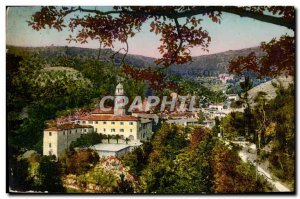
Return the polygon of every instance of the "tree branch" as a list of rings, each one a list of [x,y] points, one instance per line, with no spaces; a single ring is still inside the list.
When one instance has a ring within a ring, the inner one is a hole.
[[[182,48],[183,40],[181,36],[180,26],[177,18],[174,19],[178,35],[178,36],[180,40],[180,42],[177,49],[172,58],[171,63],[172,64],[175,62],[176,58],[176,57],[179,53],[180,49]]]
[[[173,18],[175,17],[180,18],[185,17],[189,17],[202,14],[203,15],[208,13],[211,12],[217,11],[229,13],[233,14],[238,15],[241,17],[246,17],[255,19],[264,22],[271,23],[277,25],[283,26],[293,30],[295,30],[295,21],[288,20],[280,17],[270,16],[272,15],[267,15],[252,11],[248,11],[242,8],[243,7],[227,6],[222,6],[224,7],[218,6],[202,6],[200,7],[195,7],[194,9],[186,11],[179,13],[175,13],[171,15],[167,15],[168,17]]]

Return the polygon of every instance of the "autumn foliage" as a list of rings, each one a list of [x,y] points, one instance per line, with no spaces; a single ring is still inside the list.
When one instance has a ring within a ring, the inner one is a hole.
[[[161,45],[157,48],[162,56],[154,62],[157,64],[161,64],[166,67],[175,64],[181,64],[192,61],[190,48],[201,47],[202,50],[207,51],[211,40],[208,32],[203,29],[201,22],[205,17],[215,23],[221,23],[221,18],[223,13],[229,13],[240,16],[252,18],[257,20],[282,26],[295,30],[295,11],[294,7],[288,6],[254,6],[250,7],[218,6],[158,6],[154,7],[148,6],[115,6],[109,11],[102,11],[98,9],[91,9],[88,7],[65,7],[43,6],[40,11],[36,12],[28,23],[33,29],[38,31],[47,28],[54,28],[61,32],[64,28],[68,28],[72,33],[75,32],[76,36],[71,35],[66,39],[70,42],[74,41],[82,43],[87,43],[89,39],[98,41],[106,47],[113,47],[114,42],[118,41],[126,44],[125,52],[128,52],[128,38],[134,37],[136,33],[140,32],[142,26],[146,21],[150,21],[150,32],[160,36]],[[278,49],[273,40],[270,44],[262,45],[262,48],[268,48],[267,53],[271,53],[269,56],[270,60],[263,60],[264,65],[278,61],[273,59]],[[291,45],[290,41],[286,40],[282,40],[278,45]],[[65,24],[65,18],[72,13],[70,19]],[[87,14],[79,18],[79,12]],[[289,53],[286,47],[284,53]],[[274,48],[269,48],[275,44]],[[267,11],[272,14],[266,14]]]
[[[295,38],[290,36],[284,35],[279,40],[273,39],[269,43],[262,42],[260,47],[264,54],[262,57],[257,57],[255,53],[253,52],[246,56],[240,56],[232,60],[229,64],[229,72],[237,74],[241,74],[246,71],[252,71],[261,76],[268,76],[273,77],[281,75],[290,75],[295,76]]]
[[[154,68],[155,69],[151,68],[141,69],[137,68],[127,65],[123,65],[121,71],[127,76],[137,81],[143,80],[144,81],[148,83],[149,83],[149,88],[156,91],[160,91],[164,89],[172,89],[176,88],[176,85],[173,83],[164,81],[166,77],[165,75],[166,74],[161,71]]]

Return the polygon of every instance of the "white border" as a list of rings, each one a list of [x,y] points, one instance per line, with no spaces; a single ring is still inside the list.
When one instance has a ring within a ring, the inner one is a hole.
[[[6,133],[5,125],[6,127],[6,122],[5,118],[6,110],[5,94],[6,90],[5,82],[6,78],[5,67],[5,50],[6,46],[5,35],[5,6],[10,5],[235,5],[239,6],[252,5],[285,5],[296,6],[296,8],[299,8],[299,1],[293,0],[287,0],[283,1],[277,0],[270,1],[262,0],[241,1],[225,0],[211,0],[207,1],[193,0],[184,0],[186,1],[178,0],[153,0],[149,1],[133,0],[129,1],[119,0],[110,1],[112,0],[91,0],[87,1],[69,0],[60,1],[62,0],[45,0],[41,1],[25,0],[20,1],[13,0],[9,1],[0,1],[1,8],[0,17],[0,35],[1,33],[0,41],[2,45],[0,48],[0,53],[1,67],[0,78],[1,82],[0,87],[1,94],[0,103],[1,114],[0,123],[1,127],[0,152],[0,156],[2,160],[0,166],[0,174],[1,178],[0,185],[0,198],[7,198],[10,196],[6,194]],[[87,198],[112,197],[116,198],[121,196],[103,196],[99,195],[91,196],[83,196]],[[181,198],[184,196],[164,196],[166,197],[158,196],[161,198]],[[299,79],[297,79],[297,99],[299,99]],[[192,197],[224,197],[225,195],[219,196],[189,196]],[[299,132],[297,127],[296,135],[297,137],[297,144],[299,144]],[[268,196],[256,196],[256,198],[273,197],[275,195],[270,195]],[[298,116],[296,122],[297,126],[299,128],[300,120]],[[298,190],[299,179],[298,175],[296,184],[297,186],[296,190]],[[131,198],[135,196],[122,196],[122,198]],[[20,197],[23,198],[30,198],[33,196],[25,196]],[[297,72],[297,78],[299,75],[300,71],[298,67]],[[60,197],[74,197],[74,195],[69,196],[65,195]],[[299,113],[299,106],[297,103],[297,113]],[[42,198],[45,196],[37,196],[33,198]],[[52,196],[52,198],[60,198],[57,196]],[[237,197],[245,196],[245,195],[238,195]],[[299,40],[297,40],[297,47],[299,43]],[[299,147],[297,147],[297,152],[299,152]],[[149,198],[153,196],[143,196]],[[231,196],[225,196],[226,197],[233,197]],[[299,174],[297,170],[296,174]],[[253,197],[251,196],[246,196],[247,197]],[[299,25],[297,22],[297,27]],[[283,197],[287,198],[288,196]]]

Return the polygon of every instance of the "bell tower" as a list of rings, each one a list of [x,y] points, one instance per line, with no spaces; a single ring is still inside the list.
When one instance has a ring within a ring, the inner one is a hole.
[[[125,98],[125,93],[123,85],[120,82],[116,87],[115,91],[114,108],[114,115],[123,116],[121,115],[126,115],[125,108],[125,101],[124,96]]]

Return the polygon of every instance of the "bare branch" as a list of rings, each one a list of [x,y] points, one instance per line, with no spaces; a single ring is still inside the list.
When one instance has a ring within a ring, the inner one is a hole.
[[[76,9],[73,8],[65,13],[67,14],[78,11],[93,13],[100,15],[119,14],[126,14],[134,16],[148,16],[167,17],[171,19],[195,16],[196,15],[204,15],[216,11],[229,13],[237,15],[241,17],[246,17],[269,23],[286,27],[290,29],[295,30],[295,21],[288,20],[281,17],[277,17],[260,13],[259,12],[251,11],[243,9],[243,7],[229,6],[196,6],[192,9],[181,12],[166,13],[162,13],[155,11],[142,12],[138,12],[126,10],[120,10],[104,11],[81,8],[80,6]]]
[[[175,53],[174,54],[172,58],[171,63],[172,64],[175,62],[176,58],[176,57],[179,53],[180,49],[181,50],[183,43],[183,39],[181,35],[180,26],[180,25],[177,18],[174,19],[175,22],[178,35],[178,36],[180,40],[180,42]]]

